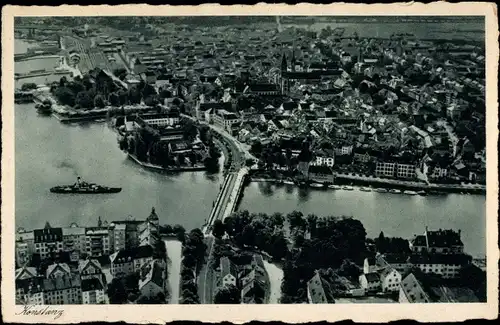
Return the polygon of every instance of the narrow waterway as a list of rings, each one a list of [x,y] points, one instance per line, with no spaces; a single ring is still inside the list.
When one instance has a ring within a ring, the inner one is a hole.
[[[178,304],[179,302],[180,278],[180,274],[182,254],[182,243],[177,240],[164,240],[166,247],[169,260],[168,271],[168,281],[170,289],[170,304]]]
[[[484,256],[486,252],[486,197],[482,195],[468,195],[452,194],[441,196],[417,196],[373,192],[333,190],[323,190],[308,188],[303,189],[288,185],[281,185],[259,182],[252,182],[246,187],[239,209],[257,213],[268,213],[281,212],[285,214],[297,210],[306,214],[315,214],[319,216],[351,216],[361,221],[366,229],[367,236],[373,238],[378,236],[382,230],[386,236],[399,237],[410,239],[416,234],[423,234],[426,226],[430,229],[450,229],[461,230],[461,237],[467,252],[474,256]]]
[[[278,304],[281,297],[281,285],[283,277],[283,270],[274,263],[270,263],[264,259],[264,266],[266,270],[269,277],[270,285],[270,289],[269,304]]]

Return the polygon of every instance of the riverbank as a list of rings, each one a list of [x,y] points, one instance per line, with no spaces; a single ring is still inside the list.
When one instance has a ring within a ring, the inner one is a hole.
[[[149,163],[142,162],[135,156],[129,153],[127,153],[128,157],[136,163],[138,164],[146,169],[155,171],[160,172],[170,172],[174,173],[176,172],[197,171],[203,171],[207,169],[204,165],[188,166],[179,167],[171,168],[163,168],[162,166],[156,165]]]
[[[430,184],[399,180],[388,179],[373,177],[358,176],[336,173],[335,176],[335,185],[347,185],[370,186],[375,185],[380,188],[389,190],[390,189],[417,191],[425,191],[429,193],[439,194],[443,193],[484,194],[486,193],[486,188],[484,185],[476,184]],[[284,183],[285,178],[275,177],[271,177],[264,175],[255,175],[255,174],[249,177],[251,182],[259,182]],[[324,183],[315,183],[317,188],[326,188],[332,184]],[[298,185],[295,181],[294,184]]]

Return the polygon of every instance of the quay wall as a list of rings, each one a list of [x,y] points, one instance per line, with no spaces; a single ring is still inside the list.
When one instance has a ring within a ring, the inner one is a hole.
[[[72,77],[72,73],[68,71],[54,72],[46,72],[17,77],[15,79],[15,88],[20,89],[24,83],[34,83],[38,85],[43,84],[49,84],[58,81],[64,76],[68,78]]]
[[[128,157],[134,161],[134,162],[147,169],[159,172],[163,172],[167,173],[171,172],[173,173],[177,172],[194,171],[203,171],[206,169],[205,166],[189,166],[179,167],[164,169],[163,167],[156,165],[142,162],[139,160],[133,155],[129,153],[127,153]]]
[[[472,185],[450,184],[429,184],[398,180],[365,177],[345,175],[337,175],[335,178],[335,184],[340,185],[349,185],[372,186],[390,189],[413,190],[421,190],[452,193],[463,193],[482,194],[486,193],[486,187],[482,185]],[[264,182],[281,183],[284,178],[263,176],[257,174],[250,177],[250,182]]]

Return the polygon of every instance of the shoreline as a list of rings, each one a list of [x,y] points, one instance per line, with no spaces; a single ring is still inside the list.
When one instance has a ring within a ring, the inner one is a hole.
[[[171,168],[164,168],[158,165],[156,165],[148,163],[141,162],[138,158],[133,155],[129,153],[127,153],[128,158],[129,158],[142,167],[146,169],[155,171],[160,172],[174,173],[179,172],[200,171],[205,171],[207,167],[203,166],[190,166]]]
[[[478,187],[448,184],[432,184],[428,185],[424,183],[418,185],[414,182],[402,181],[387,179],[359,177],[353,176],[336,175],[335,180],[341,182],[335,182],[336,185],[354,185],[358,186],[369,185],[377,185],[381,188],[390,189],[395,189],[418,190],[430,191],[432,196],[432,192],[477,194],[485,195],[487,189],[483,187],[485,186],[477,185]],[[257,175],[249,177],[250,182],[266,182],[282,184],[284,179],[278,178],[258,176]],[[317,189],[326,189],[329,184],[323,183],[323,187]],[[293,186],[299,186],[296,182]],[[313,181],[312,183],[317,183]]]

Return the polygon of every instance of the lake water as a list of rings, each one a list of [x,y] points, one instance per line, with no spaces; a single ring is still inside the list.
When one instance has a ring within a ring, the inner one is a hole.
[[[449,23],[383,23],[379,24],[371,23],[333,23],[319,22],[321,23],[294,25],[283,24],[283,28],[292,27],[296,27],[305,28],[309,30],[318,32],[329,26],[333,29],[338,28],[345,28],[344,36],[350,36],[356,31],[359,37],[375,37],[388,38],[394,33],[413,33],[417,38],[428,39],[460,39],[475,40],[484,39],[484,35],[485,27],[484,23],[472,22],[467,22],[461,23],[457,22]]]
[[[130,160],[126,156],[118,147],[116,134],[104,123],[94,124],[64,125],[53,117],[38,116],[33,104],[15,105],[16,215],[16,226],[31,229],[43,227],[47,219],[54,226],[67,226],[73,221],[82,226],[96,225],[98,216],[107,221],[123,219],[130,215],[138,219],[144,219],[149,215],[151,207],[155,207],[162,224],[180,224],[188,229],[202,226],[210,211],[222,177],[218,174],[210,174],[203,172],[182,173],[175,175],[160,174],[145,170]],[[50,187],[60,184],[70,184],[75,182],[77,175],[88,181],[104,185],[122,187],[122,192],[115,194],[93,195],[62,195],[48,192]]]
[[[174,175],[159,174],[145,170],[131,161],[119,150],[115,133],[104,124],[81,124],[69,125],[61,124],[57,119],[38,115],[33,104],[15,105],[15,173],[16,227],[34,229],[43,227],[47,219],[54,226],[67,226],[73,221],[82,226],[96,225],[99,216],[108,221],[124,219],[130,215],[138,219],[145,219],[149,214],[151,207],[155,207],[162,224],[180,224],[189,230],[196,227],[201,227],[208,216],[222,180],[222,175],[203,172],[191,172]],[[423,232],[426,226],[433,229],[444,228],[461,229],[466,250],[473,255],[485,255],[485,196],[459,195],[452,194],[442,197],[423,197],[360,192],[301,190],[291,187],[282,187],[261,183],[252,183],[245,190],[240,209],[266,213],[281,212],[286,213],[294,210],[321,215],[350,215],[362,221],[370,237],[376,237],[381,230],[388,236],[399,236],[409,238],[414,234]],[[73,183],[78,175],[88,181],[110,186],[119,186],[123,188],[120,193],[107,195],[60,195],[49,192],[49,188],[56,185]],[[27,48],[26,44],[16,41],[16,54],[18,43]]]
[[[321,216],[352,216],[362,222],[367,232],[368,237],[377,237],[382,230],[386,236],[410,238],[415,234],[420,234],[424,232],[427,225],[429,229],[450,228],[461,231],[466,251],[474,255],[485,255],[486,249],[485,235],[486,231],[486,197],[479,195],[465,195],[451,194],[444,196],[415,196],[374,192],[321,190],[313,189],[301,189],[287,185],[278,185],[262,182],[250,184],[245,190],[239,209],[257,213],[262,212],[270,214],[276,212],[288,213],[295,210],[301,211],[306,215],[312,213]]]

